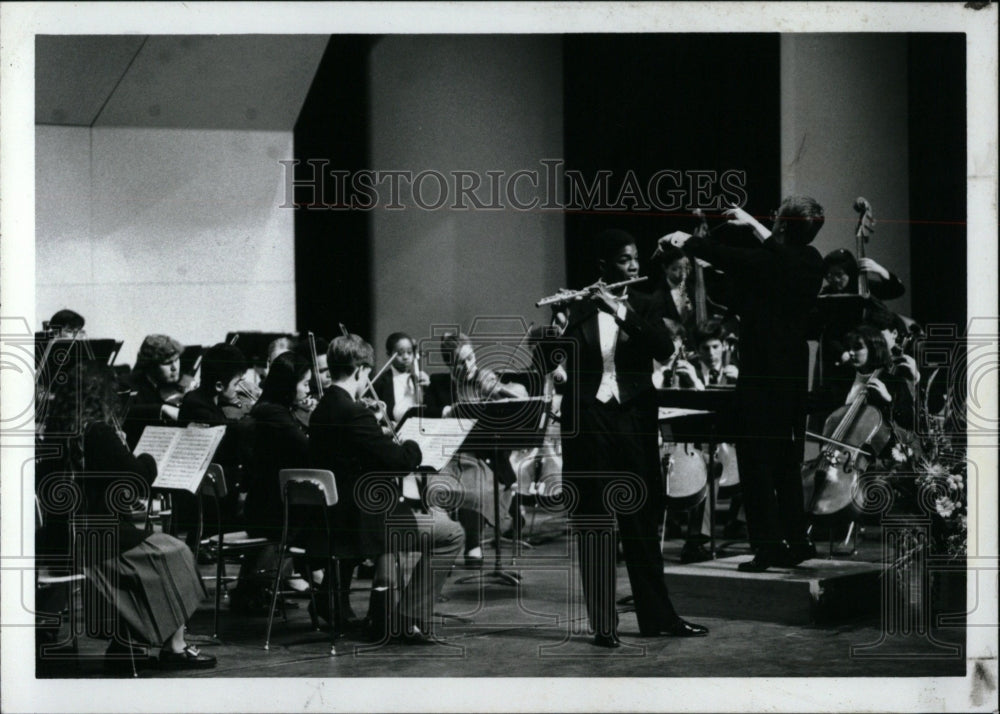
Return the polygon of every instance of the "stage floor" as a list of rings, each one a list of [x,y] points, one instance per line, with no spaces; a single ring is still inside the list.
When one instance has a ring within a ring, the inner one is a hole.
[[[823,624],[790,624],[761,618],[756,611],[738,612],[740,597],[733,597],[733,609],[703,616],[694,613],[702,584],[685,587],[684,573],[692,570],[677,563],[682,540],[666,541],[667,572],[679,612],[712,630],[707,638],[640,638],[634,614],[627,604],[619,606],[622,649],[604,650],[591,646],[576,572],[571,567],[570,549],[563,518],[541,513],[534,524],[535,547],[524,551],[515,568],[510,565],[510,543],[504,543],[505,568],[521,572],[520,587],[478,582],[455,582],[472,571],[454,570],[444,590],[444,601],[435,605],[436,614],[454,616],[437,619],[442,644],[427,647],[392,643],[377,648],[358,636],[345,636],[336,641],[337,656],[329,657],[329,634],[312,630],[307,612],[308,599],[289,600],[288,623],[276,616],[270,652],[263,649],[266,618],[239,616],[222,607],[219,643],[212,642],[212,597],[205,601],[189,625],[190,639],[218,658],[218,667],[209,671],[169,673],[140,668],[140,677],[486,677],[784,677],[965,676],[963,625],[931,626],[928,633],[890,636],[878,608]],[[107,671],[101,657],[107,642],[81,637],[78,655],[39,671],[39,676],[92,678],[132,675]],[[869,528],[854,560],[856,564],[881,562],[879,530]],[[351,598],[353,609],[361,616],[367,611],[369,580],[355,580]],[[725,600],[723,590],[740,587],[738,579],[721,579],[713,594],[716,607]],[[618,596],[625,599],[630,593],[624,566],[619,565]],[[729,544],[721,556],[737,557],[746,544]],[[710,564],[710,569],[734,568],[731,563]],[[203,575],[214,575],[214,566],[203,565]],[[789,581],[789,576],[777,574],[775,580]],[[819,563],[814,570],[831,567]]]

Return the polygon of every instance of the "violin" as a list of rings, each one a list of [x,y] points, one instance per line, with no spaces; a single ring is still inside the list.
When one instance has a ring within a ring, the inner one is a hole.
[[[826,420],[822,435],[807,433],[808,437],[823,443],[818,459],[805,463],[802,472],[806,511],[818,516],[831,516],[847,511],[853,516],[859,516],[864,506],[864,493],[858,487],[859,478],[866,471],[877,454],[883,450],[892,437],[891,427],[885,423],[881,411],[867,403],[868,385],[882,373],[881,367],[869,375],[866,386],[850,403],[835,410]]]

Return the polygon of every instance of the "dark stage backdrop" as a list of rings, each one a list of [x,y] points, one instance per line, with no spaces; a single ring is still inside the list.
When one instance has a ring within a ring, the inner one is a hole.
[[[343,322],[352,332],[366,336],[371,334],[372,275],[369,218],[368,212],[346,210],[352,195],[339,188],[336,179],[327,173],[320,192],[308,186],[297,185],[295,193],[295,266],[297,330],[312,330],[328,339],[339,335],[338,322]],[[332,37],[321,61],[294,130],[294,156],[299,162],[295,169],[296,182],[314,181],[314,171],[354,171],[368,168],[368,55],[374,36],[337,35]],[[323,204],[308,209],[305,204]],[[307,161],[326,162],[320,166]]]
[[[596,278],[591,238],[603,228],[620,227],[637,237],[643,274],[647,274],[656,239],[670,230],[692,230],[691,210],[699,204],[709,213],[722,207],[718,202],[734,195],[734,184],[741,183],[749,212],[765,216],[780,202],[780,47],[778,34],[577,35],[564,38],[564,145],[567,171],[578,171],[590,188],[601,170],[611,171],[609,195],[618,198],[630,168],[644,191],[658,171],[671,171],[660,180],[660,206],[641,211],[626,197],[610,210],[603,210],[567,195],[566,236],[567,275],[571,288],[588,284]],[[668,194],[678,189],[677,200]],[[729,181],[728,191],[720,184]]]
[[[909,139],[912,303],[913,317],[922,324],[956,324],[957,334],[964,334],[967,320],[966,150],[966,38],[964,34],[917,34],[909,36]]]

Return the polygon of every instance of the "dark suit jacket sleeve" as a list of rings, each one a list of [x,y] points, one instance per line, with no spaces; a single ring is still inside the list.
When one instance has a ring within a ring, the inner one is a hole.
[[[691,237],[685,245],[695,256],[711,263],[712,265],[735,278],[746,275],[749,271],[758,272],[768,272],[768,256],[762,248],[748,248],[726,245],[714,240],[706,238]],[[759,275],[763,279],[765,275]]]
[[[422,459],[422,454],[418,445],[411,440],[399,445],[390,436],[383,434],[373,414],[360,407],[352,411],[347,427],[352,434],[352,440],[357,446],[360,455],[369,463],[376,463],[387,470],[407,472],[417,469]]]
[[[905,293],[905,287],[896,275],[890,272],[889,280],[869,280],[869,289],[871,294],[875,297],[881,300],[888,300],[900,297]]]

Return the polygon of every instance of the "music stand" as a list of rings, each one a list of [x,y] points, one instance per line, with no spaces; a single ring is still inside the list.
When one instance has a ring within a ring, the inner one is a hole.
[[[674,443],[707,443],[709,456],[708,472],[709,524],[710,532],[710,554],[714,560],[716,556],[715,526],[716,522],[716,499],[715,483],[717,479],[715,453],[716,447],[724,438],[727,429],[719,427],[732,409],[735,396],[735,388],[728,386],[718,386],[700,390],[666,389],[658,390],[658,404],[662,407],[671,407],[690,411],[658,421],[670,423]]]
[[[530,448],[539,444],[543,437],[539,427],[548,408],[548,400],[544,397],[530,397],[521,399],[504,399],[486,402],[459,402],[454,404],[452,413],[456,418],[477,419],[476,425],[470,432],[459,451],[468,452],[491,451],[494,465],[493,484],[493,502],[495,562],[493,570],[457,579],[458,584],[490,578],[501,584],[517,586],[520,582],[520,574],[502,570],[499,483],[496,476],[496,467],[506,450]],[[520,518],[514,517],[513,522],[514,548],[512,562],[516,561],[521,537]]]

